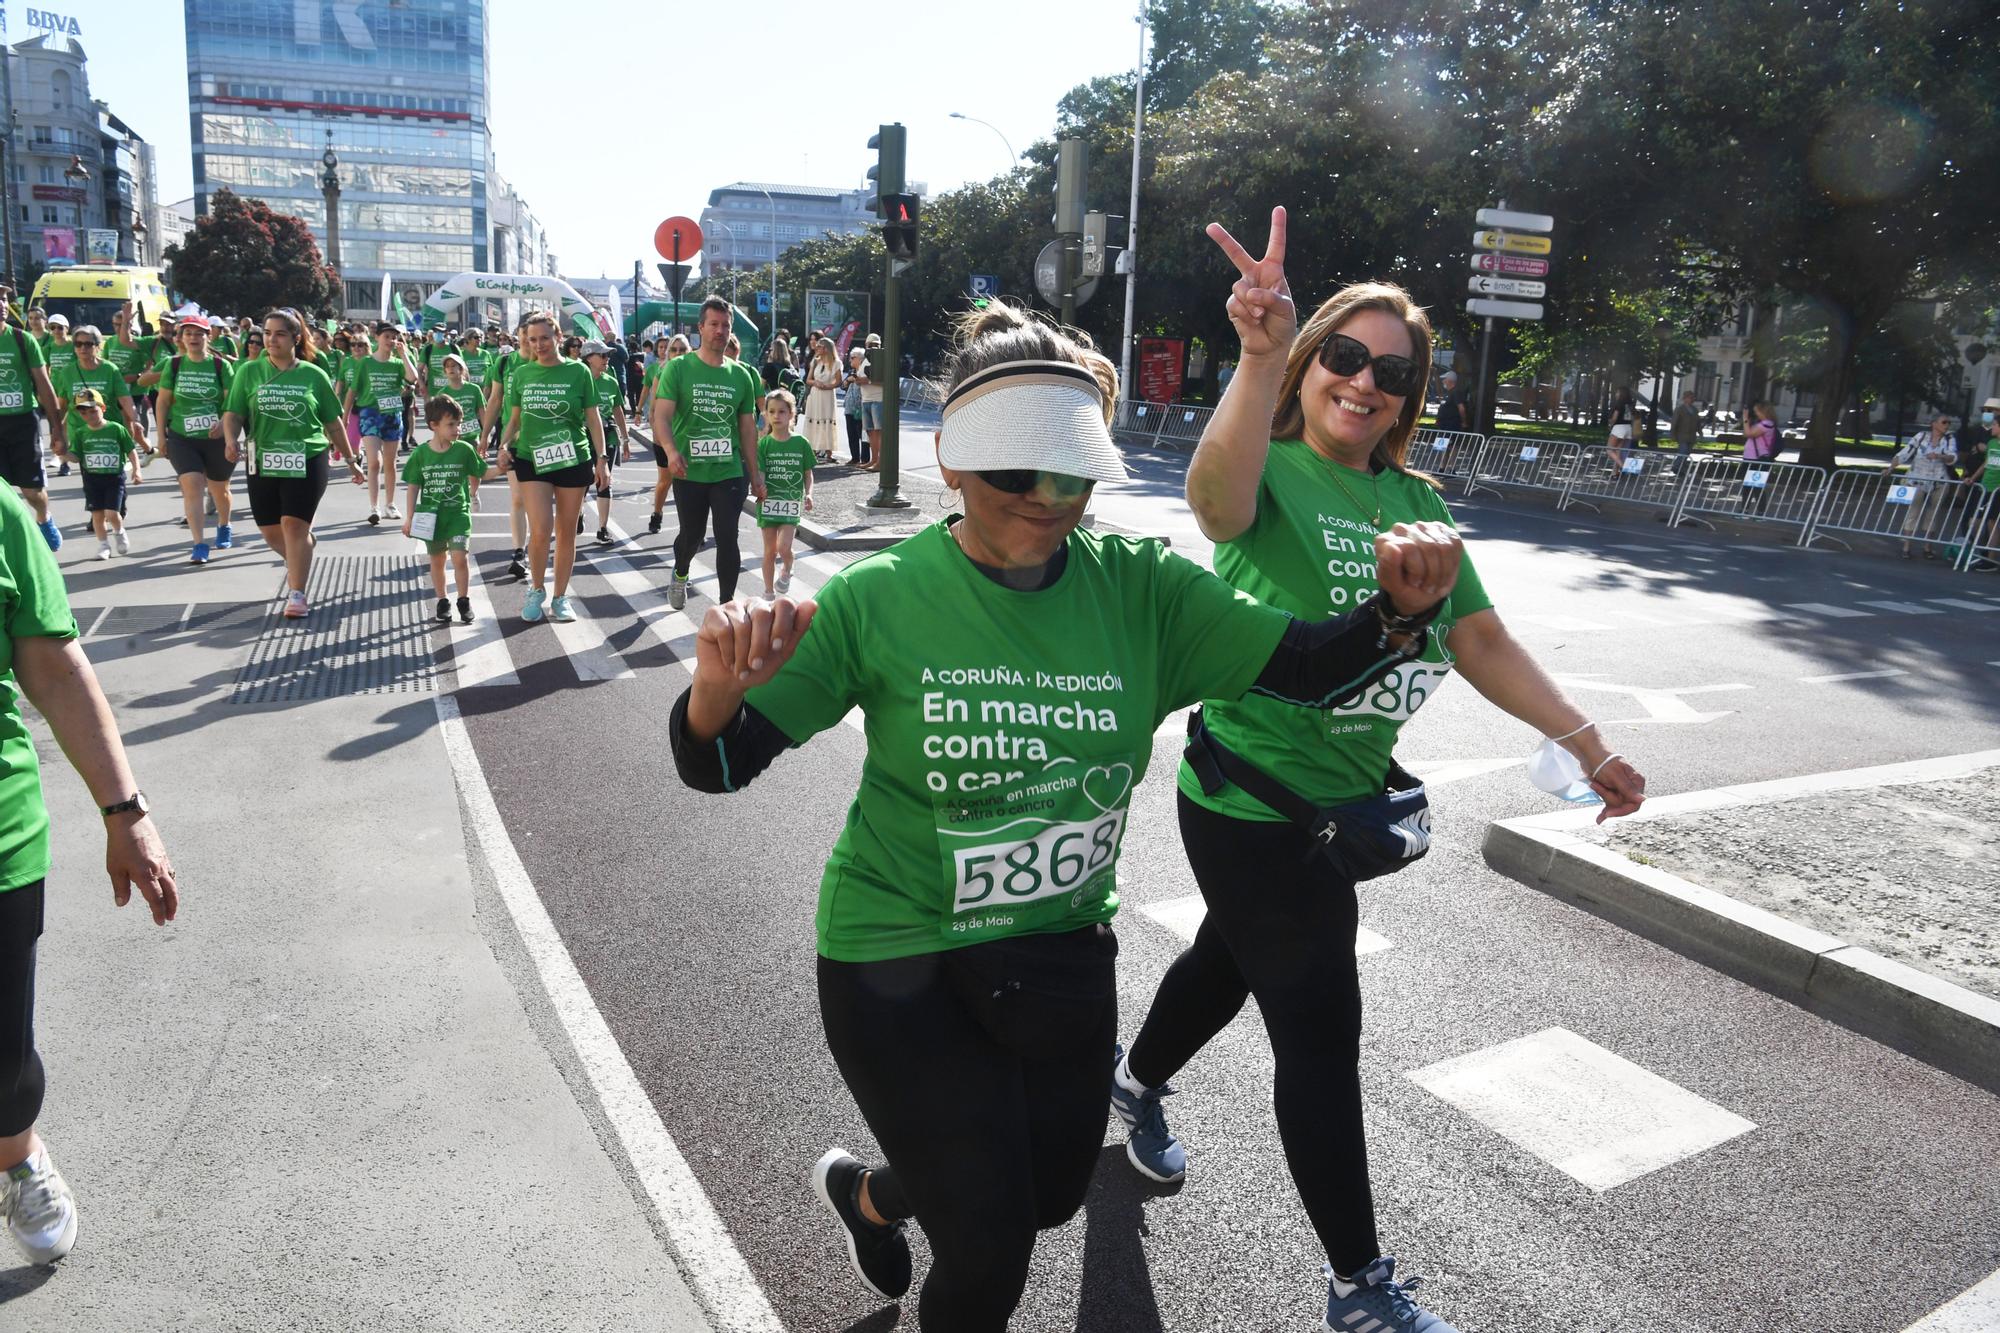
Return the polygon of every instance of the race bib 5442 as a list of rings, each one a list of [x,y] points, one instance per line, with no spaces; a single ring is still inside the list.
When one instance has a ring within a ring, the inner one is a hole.
[[[689,457],[695,459],[713,459],[730,457],[733,451],[731,441],[726,438],[691,439],[688,451]]]

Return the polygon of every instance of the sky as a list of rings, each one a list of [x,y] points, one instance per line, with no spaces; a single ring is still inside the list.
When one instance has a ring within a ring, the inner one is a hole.
[[[1135,0],[1007,0],[1004,23],[985,4],[840,5],[821,0],[665,4],[658,0],[490,0],[491,127],[499,167],[543,222],[566,277],[628,276],[633,260],[655,261],[650,239],[657,222],[676,214],[697,218],[712,189],[743,179],[844,188],[859,186],[873,158],[865,144],[880,123],[900,120],[908,128],[908,176],[936,193],[1007,170],[1015,153],[1051,134],[1059,97],[1094,76],[1131,69],[1139,53]],[[74,18],[81,28],[92,94],[155,145],[162,204],[191,196],[183,8],[173,0],[40,0],[33,7]],[[10,41],[31,37],[22,0],[4,0]],[[948,117],[953,110],[991,122],[998,130]],[[909,24],[891,29],[884,15],[910,14]]]

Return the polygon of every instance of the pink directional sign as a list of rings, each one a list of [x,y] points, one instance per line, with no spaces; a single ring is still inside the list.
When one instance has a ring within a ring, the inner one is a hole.
[[[1545,277],[1550,269],[1550,261],[1510,255],[1482,253],[1471,255],[1471,266],[1474,271],[1525,277]]]

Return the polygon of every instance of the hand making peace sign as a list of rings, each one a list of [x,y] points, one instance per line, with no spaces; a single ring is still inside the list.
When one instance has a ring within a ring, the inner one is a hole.
[[[1219,223],[1211,223],[1205,230],[1237,267],[1240,277],[1232,287],[1226,310],[1237,332],[1244,357],[1285,356],[1298,327],[1298,317],[1283,270],[1287,222],[1286,210],[1282,206],[1273,208],[1265,257],[1255,260]]]

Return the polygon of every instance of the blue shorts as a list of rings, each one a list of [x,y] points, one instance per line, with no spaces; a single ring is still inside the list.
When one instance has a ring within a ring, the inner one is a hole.
[[[374,407],[361,407],[358,412],[360,435],[365,438],[371,437],[398,443],[403,437],[403,425],[400,411],[384,415]]]
[[[868,401],[863,403],[863,411],[864,429],[870,431],[879,431],[882,427],[883,405],[880,401]]]

